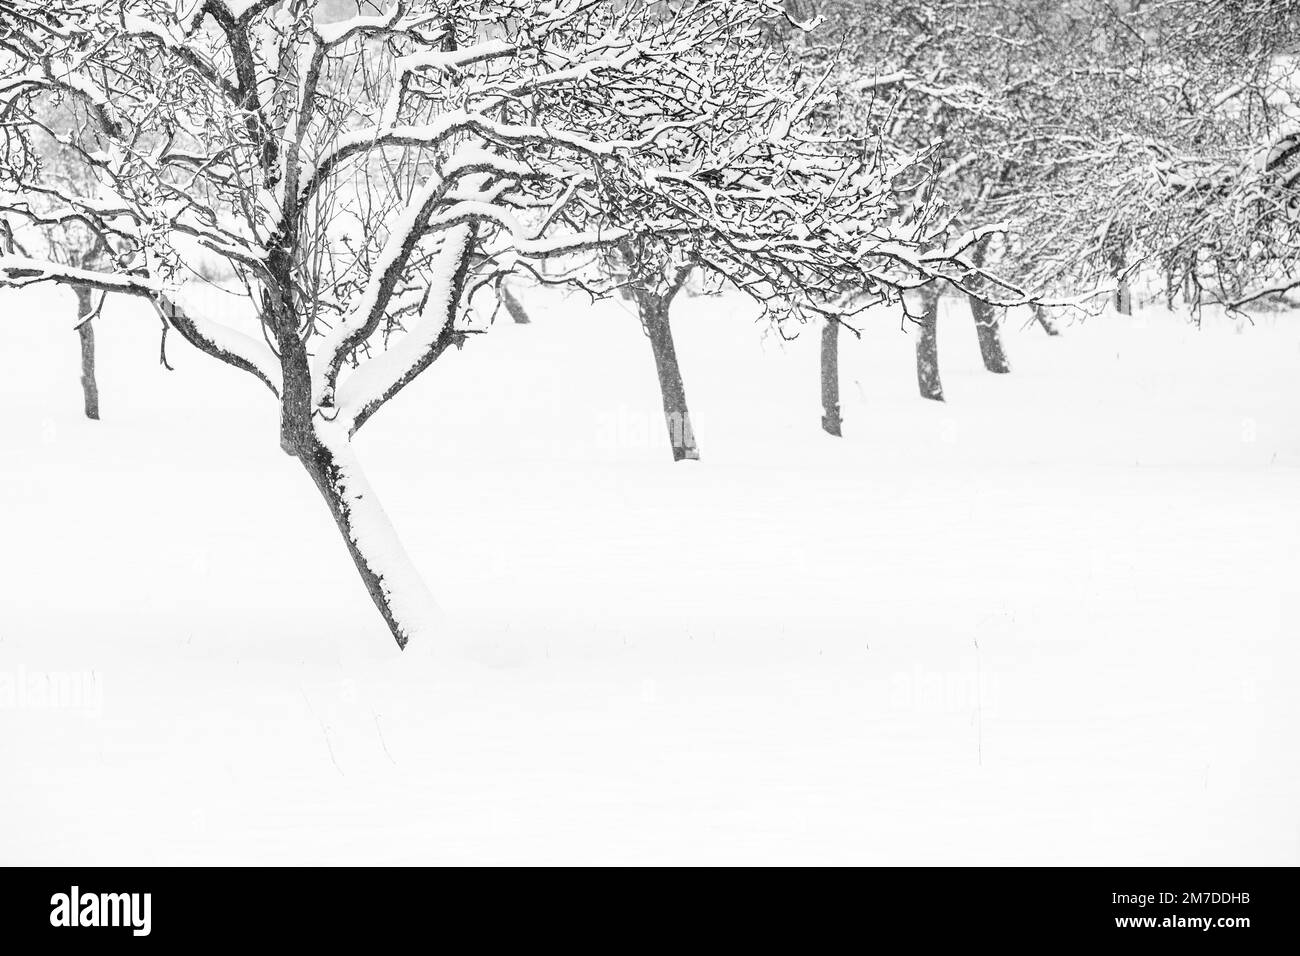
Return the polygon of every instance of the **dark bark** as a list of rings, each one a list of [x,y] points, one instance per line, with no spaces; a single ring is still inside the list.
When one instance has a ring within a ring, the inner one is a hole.
[[[1126,274],[1126,252],[1124,244],[1113,240],[1110,256],[1110,265],[1117,282],[1114,299],[1114,305],[1118,313],[1124,315],[1131,315],[1132,311],[1131,291]]]
[[[1123,279],[1119,279],[1115,295],[1115,306],[1118,313],[1124,315],[1132,315],[1132,300],[1131,291],[1128,282]]]
[[[344,491],[345,486],[340,464],[331,450],[318,441],[310,441],[307,446],[299,451],[298,456],[326,503],[344,540],[349,553],[366,589],[389,629],[399,648],[405,649],[410,637],[404,624],[398,620],[393,608],[389,589],[385,588],[383,572],[377,567],[374,557],[366,555],[358,545],[351,503]]]
[[[516,324],[530,324],[530,319],[525,309],[508,287],[503,283],[499,288],[499,297],[506,310]]]
[[[939,301],[939,296],[936,290],[928,287],[921,291],[922,305],[922,313],[919,319],[919,333],[916,345],[917,375],[920,393],[923,398],[944,402],[944,398],[938,363],[937,344],[937,324]]]
[[[675,461],[699,459],[699,453],[692,427],[669,320],[669,298],[640,289],[637,294],[641,322],[650,341],[656,366],[666,424]]]
[[[1001,340],[999,316],[999,310],[983,301],[974,293],[967,296],[976,329],[982,361],[988,371],[1000,374],[1008,373],[1010,369]],[[978,266],[982,266],[985,260],[989,240],[986,238],[977,244],[972,254],[972,261]],[[975,287],[977,293],[983,281],[977,281]]]
[[[977,333],[981,355],[985,368],[991,372],[1001,374],[1010,372],[1010,367],[1006,357],[1001,339],[998,309],[986,303],[971,294],[968,298]]]
[[[984,284],[983,280],[976,280],[973,285],[976,294],[967,295],[971,308],[971,319],[975,319],[975,333],[979,338],[979,353],[984,362],[984,368],[1002,375],[1011,371],[1011,366],[1006,359],[1006,352],[1002,347],[1002,331],[997,309],[980,299],[978,293]],[[984,259],[988,252],[988,238],[983,238],[971,252],[971,261],[978,267],[984,264]]]
[[[1042,306],[1034,306],[1034,317],[1037,323],[1043,328],[1047,335],[1052,336],[1056,336],[1060,334],[1058,329],[1055,323],[1050,316],[1047,309]]]
[[[296,338],[280,337],[282,378],[281,397],[281,420],[280,437],[282,450],[291,455],[301,455],[301,449],[311,447],[314,440],[312,429],[312,389],[310,363],[305,346]]]
[[[79,322],[77,328],[80,341],[81,365],[81,380],[84,404],[84,413],[88,419],[99,420],[100,416],[98,390],[95,369],[95,345],[92,321],[87,317],[92,314],[93,306],[92,290],[84,286],[76,286],[75,290],[77,298]]]
[[[842,436],[842,419],[840,399],[838,349],[839,335],[839,323],[829,319],[823,324],[821,346],[821,395],[823,411],[821,428],[829,434],[838,437]]]

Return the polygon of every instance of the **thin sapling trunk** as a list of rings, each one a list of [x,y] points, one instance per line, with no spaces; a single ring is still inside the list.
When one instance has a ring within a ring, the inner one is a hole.
[[[821,396],[823,412],[822,419],[822,427],[825,432],[836,437],[842,437],[842,417],[840,403],[839,364],[839,322],[829,319],[823,324],[821,342]]]
[[[91,317],[93,310],[93,296],[90,288],[79,285],[74,287],[78,304],[78,322],[77,327],[80,343],[81,367],[81,383],[83,392],[84,412],[88,419],[99,420],[100,416],[98,391],[95,367],[95,343],[93,326]]]

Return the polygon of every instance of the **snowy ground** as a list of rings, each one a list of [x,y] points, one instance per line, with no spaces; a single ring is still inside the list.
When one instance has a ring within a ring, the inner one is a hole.
[[[533,326],[502,325],[442,362],[367,425],[358,449],[387,508],[450,618],[444,640],[398,654],[305,473],[278,450],[272,400],[253,379],[212,363],[172,337],[173,374],[157,367],[156,319],[130,305],[112,306],[98,325],[103,422],[81,420],[69,292],[0,292],[0,518],[6,558],[0,589],[0,863],[646,862],[1300,864],[1300,321],[1281,313],[1240,332],[1222,319],[1199,332],[1156,309],[1135,320],[1096,319],[1051,339],[1013,319],[1006,338],[1014,375],[982,372],[968,315],[953,302],[939,329],[948,404],[917,398],[909,338],[887,317],[842,350],[846,439],[819,432],[817,338],[764,339],[739,300],[683,300],[674,326],[704,461],[673,465],[666,449],[648,346],[621,305],[535,300]]]

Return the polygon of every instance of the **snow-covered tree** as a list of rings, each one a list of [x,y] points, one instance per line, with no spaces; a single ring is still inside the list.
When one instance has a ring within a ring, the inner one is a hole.
[[[677,254],[651,237],[640,237],[613,245],[605,254],[605,265],[624,299],[636,308],[637,316],[652,353],[673,461],[698,460],[699,455],[671,325],[671,305],[682,290],[695,266],[690,257]]]
[[[1300,33],[1300,6],[1290,0],[1168,0],[1161,2],[1073,0],[1040,19],[1029,61],[1041,64],[1023,90],[1023,146],[1016,154],[1016,190],[994,198],[994,212],[1017,220],[1009,248],[1027,281],[1068,295],[1111,283],[1120,312],[1127,310],[1127,279],[1137,272],[1165,281],[1170,299],[1182,297],[1195,309],[1205,300],[1236,306],[1300,280],[1295,254],[1297,126],[1295,54]]]
[[[802,79],[769,30],[784,13],[765,0],[396,0],[342,21],[324,22],[312,0],[0,0],[0,212],[21,232],[47,233],[50,221],[78,223],[104,244],[104,256],[78,267],[29,243],[0,254],[0,282],[15,286],[57,282],[146,300],[191,345],[261,382],[278,409],[280,446],[300,461],[324,499],[371,596],[399,645],[431,626],[433,601],[360,469],[350,439],[410,381],[480,332],[466,318],[472,296],[518,271],[607,292],[603,249],[643,239],[690,246],[695,262],[754,297],[778,320],[842,316],[841,289],[860,289],[859,307],[941,277],[959,284],[977,275],[966,253],[978,237],[936,243],[929,216],[896,217],[893,183],[899,172],[873,144],[827,131],[816,119],[825,88]],[[226,260],[256,313],[257,323],[242,330],[203,310],[188,292],[183,269],[200,251]],[[44,122],[48,107],[74,101],[92,122],[64,133]],[[39,157],[51,147],[87,172],[76,182],[53,180]],[[562,281],[547,275],[543,262],[562,260]],[[39,217],[24,197],[42,196]]]
[[[59,203],[39,191],[7,198],[22,204],[25,214],[18,221],[19,236],[7,218],[0,218],[0,251],[10,254],[30,255],[35,252],[72,266],[83,267],[91,264],[107,250],[102,239],[81,221],[62,217]],[[94,321],[103,305],[104,297],[86,285],[75,285],[71,287],[77,304],[75,326],[79,340],[83,407],[87,419],[98,420],[101,414],[95,359]],[[86,187],[89,173],[81,163],[68,161],[55,142],[41,144],[45,149],[34,158],[42,166],[42,179],[61,191]],[[54,135],[66,138],[93,123],[80,101],[67,100],[60,107],[49,110],[43,121]],[[40,225],[39,231],[22,227],[34,224]],[[28,249],[24,242],[36,244],[40,249]]]
[[[881,118],[890,142],[918,145],[936,136],[934,188],[966,227],[1002,222],[1008,229],[975,248],[973,255],[1001,279],[1053,302],[1101,301],[1093,294],[1108,288],[1117,311],[1130,311],[1130,278],[1136,273],[1164,278],[1172,295],[1183,295],[1195,306],[1205,298],[1234,306],[1295,284],[1297,137],[1295,66],[1300,8],[1291,0],[1066,0],[1048,5],[1034,0],[919,0],[909,4],[799,0],[797,10],[825,14],[843,39],[835,69],[849,109]],[[941,399],[935,323],[937,301],[932,292],[916,298],[918,383],[924,396]],[[969,297],[985,365],[993,372],[1009,368],[998,334],[998,314],[978,294]]]
[[[1148,88],[1160,91],[1171,104],[1170,117],[1148,141],[1150,172],[1134,192],[1139,201],[1124,209],[1143,252],[1165,279],[1171,297],[1181,292],[1195,309],[1205,300],[1237,308],[1260,297],[1300,285],[1300,189],[1300,65],[1300,5],[1292,0],[1211,0],[1199,3],[1179,1],[1135,9],[1130,20],[1144,38],[1143,75]]]
[[[791,6],[802,15],[816,13],[828,22],[825,32],[802,39],[812,62],[826,62],[836,83],[836,121],[852,126],[882,129],[884,141],[897,150],[926,151],[926,175],[900,181],[900,202],[942,206],[947,212],[947,236],[978,229],[984,237],[969,250],[973,271],[961,293],[969,301],[982,357],[988,370],[1002,374],[1010,370],[999,332],[1000,311],[994,303],[1025,300],[1025,290],[983,274],[996,263],[985,261],[1000,218],[987,207],[989,196],[1004,187],[1014,150],[1006,145],[1017,137],[1009,105],[1026,70],[1017,34],[1025,30],[1015,4],[999,5],[970,0],[923,0],[904,4],[873,0],[800,0]],[[917,327],[918,380],[923,397],[943,399],[938,373],[936,323],[940,288],[936,285],[917,295],[910,314]],[[838,323],[828,323],[823,330],[822,355],[823,429],[838,435]]]

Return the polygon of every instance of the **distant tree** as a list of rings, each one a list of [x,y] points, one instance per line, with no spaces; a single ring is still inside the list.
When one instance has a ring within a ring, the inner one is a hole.
[[[103,296],[96,296],[95,290],[86,285],[75,284],[70,287],[75,294],[77,305],[77,320],[74,326],[78,334],[80,346],[80,364],[84,414],[88,419],[96,420],[100,418],[98,385],[96,376],[94,332],[92,322],[103,305]],[[13,256],[26,256],[27,252],[6,220],[0,220],[0,253]],[[94,258],[88,254],[83,258]]]
[[[498,296],[500,304],[504,307],[511,318],[516,324],[531,324],[531,320],[524,306],[510,285],[502,281],[498,287]]]
[[[883,141],[899,151],[924,155],[928,170],[909,169],[896,183],[901,207],[941,208],[945,211],[932,238],[938,248],[961,232],[975,232],[981,240],[969,247],[969,281],[958,291],[968,300],[984,365],[992,372],[1006,373],[1010,368],[1000,337],[1000,303],[1026,301],[1026,290],[993,278],[988,260],[991,236],[1002,225],[988,207],[989,198],[1005,180],[1012,151],[1004,145],[1014,137],[1006,105],[1025,69],[1017,60],[1016,17],[999,6],[973,0],[931,0],[906,4],[875,0],[805,0],[793,6],[801,16],[816,14],[828,21],[825,36],[812,35],[808,60],[830,71],[836,91],[838,120],[850,127],[881,129]],[[918,300],[922,312],[911,316],[917,326],[917,374],[922,396],[941,400],[936,329],[938,287]],[[838,389],[837,326],[825,327],[822,352],[823,428],[837,435],[841,418],[826,405]]]
[[[1131,53],[1149,92],[1169,105],[1164,121],[1146,135],[1147,158],[1136,170],[1138,187],[1118,214],[1128,220],[1140,251],[1165,279],[1169,299],[1183,297],[1195,310],[1208,301],[1234,308],[1300,284],[1300,64],[1300,4],[1292,0],[1173,0],[1166,4],[1135,4],[1126,25],[1143,36],[1143,45]]]
[[[839,323],[831,317],[823,322],[821,334],[820,368],[821,376],[822,427],[825,432],[835,437],[842,437],[843,421],[840,397],[839,366]]]
[[[1055,321],[1050,314],[1050,310],[1046,307],[1041,305],[1035,305],[1033,309],[1034,322],[1041,327],[1048,336],[1058,336],[1060,333]]]
[[[661,243],[645,236],[612,245],[606,253],[606,267],[619,286],[622,297],[636,307],[642,331],[651,347],[673,461],[698,460],[699,455],[672,331],[670,311],[672,303],[684,287],[694,266],[691,261],[676,261],[666,252]]]
[[[1067,296],[1110,284],[1118,312],[1131,310],[1130,278],[1138,272],[1164,281],[1169,301],[1184,300],[1195,312],[1207,301],[1237,307],[1300,281],[1296,182],[1300,180],[1300,114],[1295,53],[1300,45],[1300,6],[1292,0],[1165,0],[1161,2],[1073,0],[1038,20],[1037,55],[1026,58],[1043,64],[1024,88],[1021,127],[1027,146],[1016,153],[1015,190],[994,199],[993,211],[1016,221],[1008,247],[1027,283]]]
[[[9,219],[0,220],[0,252],[25,255],[35,251],[76,267],[90,266],[109,249],[101,237],[79,219],[62,217],[59,203],[46,194],[30,192],[24,195],[13,195],[10,200],[23,206],[24,214],[17,218],[17,233]],[[100,414],[95,359],[94,320],[103,306],[103,297],[86,285],[72,285],[77,307],[75,327],[78,335],[84,412],[87,418],[98,421]],[[65,191],[71,188],[94,191],[94,184],[85,167],[76,162],[68,162],[55,141],[44,143],[36,155],[27,157],[28,161],[40,165],[43,179]],[[84,134],[94,137],[94,122],[79,99],[69,98],[42,118],[53,137],[65,139]],[[29,243],[38,249],[28,250]]]

